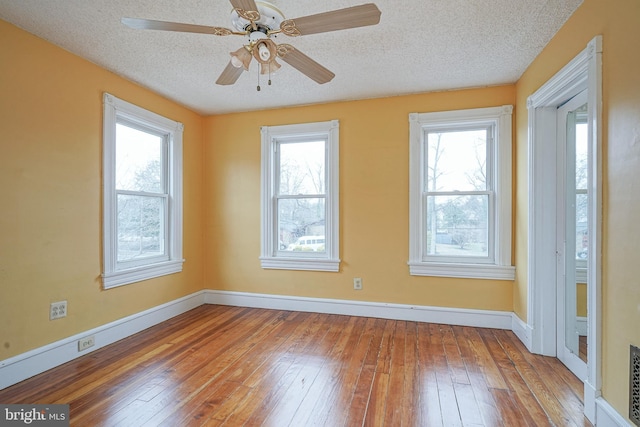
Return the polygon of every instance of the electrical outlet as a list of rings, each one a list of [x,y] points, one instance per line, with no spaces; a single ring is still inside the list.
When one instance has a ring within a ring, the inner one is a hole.
[[[50,320],[53,320],[61,318],[66,317],[67,313],[67,301],[58,301],[60,302],[55,302],[50,304]]]
[[[362,282],[362,278],[357,277],[353,279],[353,286],[354,290],[362,290],[363,285]]]
[[[93,335],[78,340],[78,351],[82,351],[94,346],[95,344],[95,336]]]

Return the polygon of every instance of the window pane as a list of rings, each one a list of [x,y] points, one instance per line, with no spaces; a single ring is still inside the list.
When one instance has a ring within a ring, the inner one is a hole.
[[[576,189],[587,189],[588,169],[588,127],[586,123],[578,123],[575,125],[576,137]]]
[[[286,251],[306,251],[325,252],[325,198],[299,198],[297,199],[278,199],[278,249]]]
[[[325,141],[311,141],[313,142],[279,143],[279,193],[285,195],[316,195],[325,193]]]
[[[152,134],[118,123],[116,127],[116,188],[120,190],[141,191],[160,193],[164,193],[164,188],[162,176],[162,161],[163,137]]]
[[[486,170],[487,147],[486,145],[487,129],[476,130],[457,131],[436,133],[432,132],[427,134],[427,146],[428,167],[426,180],[427,186],[426,191],[483,191],[487,189]]]
[[[576,194],[576,259],[586,259],[588,255],[588,196],[586,192]]]
[[[488,257],[488,213],[489,195],[466,195],[464,196],[427,196],[426,241],[426,253],[430,256],[455,256]]]
[[[117,262],[149,257],[161,256],[165,254],[164,241],[165,198],[159,197],[125,195],[119,194],[117,198]]]

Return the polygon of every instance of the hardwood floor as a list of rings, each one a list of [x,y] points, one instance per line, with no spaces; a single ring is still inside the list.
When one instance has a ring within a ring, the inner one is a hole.
[[[530,354],[514,334],[508,331],[348,316],[204,305],[154,327],[11,387],[0,391],[0,403],[70,403],[71,426],[312,426],[591,426],[583,415],[582,383],[556,359]]]

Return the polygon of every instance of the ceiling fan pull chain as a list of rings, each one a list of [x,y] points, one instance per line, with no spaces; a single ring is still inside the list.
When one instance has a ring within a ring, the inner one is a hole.
[[[258,79],[257,91],[260,91],[261,90],[260,83],[260,71],[258,66],[258,71],[257,75]]]

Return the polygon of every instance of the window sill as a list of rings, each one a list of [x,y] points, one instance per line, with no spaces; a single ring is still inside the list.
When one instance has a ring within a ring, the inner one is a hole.
[[[410,274],[416,276],[429,276],[478,279],[511,280],[515,280],[515,266],[509,266],[488,265],[476,264],[458,264],[438,263],[408,262]]]
[[[316,271],[339,272],[340,260],[300,258],[273,258],[261,257],[261,265],[263,269],[303,270]]]
[[[184,260],[173,260],[146,266],[141,266],[133,268],[105,273],[102,275],[103,279],[103,285],[104,289],[108,289],[166,275],[177,273],[182,271],[182,267]]]

